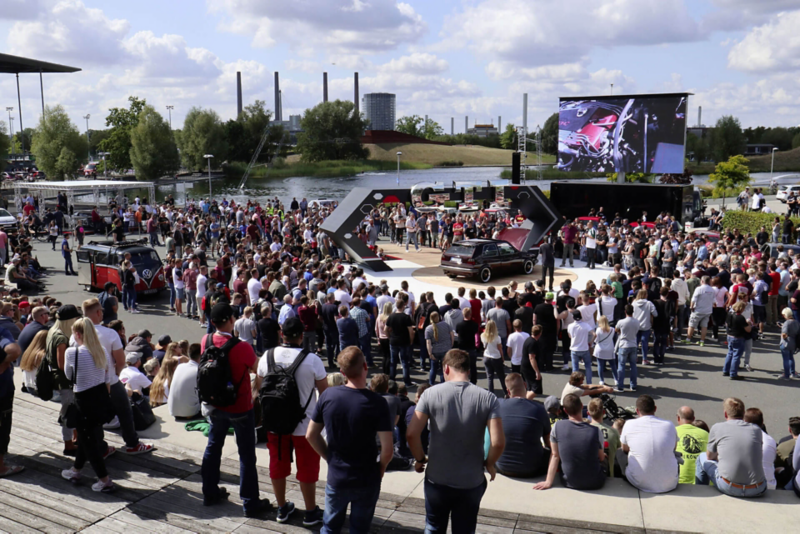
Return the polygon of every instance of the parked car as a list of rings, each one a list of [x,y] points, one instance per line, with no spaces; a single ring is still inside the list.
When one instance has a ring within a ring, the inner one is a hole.
[[[97,162],[89,162],[85,167],[83,171],[84,177],[89,177],[96,178],[97,174]]]
[[[778,187],[776,198],[783,203],[786,203],[790,193],[800,194],[800,185],[782,185]]]
[[[147,239],[117,243],[110,241],[91,241],[77,250],[78,283],[82,285],[88,290],[102,290],[106,282],[110,281],[116,284],[118,288],[122,289],[119,269],[126,253],[131,253],[131,262],[135,266],[141,280],[135,287],[137,293],[145,295],[154,294],[167,289],[162,262],[156,250],[147,245]]]
[[[458,276],[471,277],[477,277],[481,282],[486,283],[496,276],[522,273],[529,274],[533,272],[537,257],[532,252],[522,252],[516,249],[507,241],[487,239],[470,239],[455,243],[444,252],[441,258],[441,266],[445,274],[452,279]]]
[[[11,226],[17,226],[17,221],[16,217],[11,214],[6,210],[0,208],[0,227],[4,228]]]
[[[11,173],[7,172],[3,172],[0,174],[0,178],[3,180],[13,180],[15,179],[13,175]]]

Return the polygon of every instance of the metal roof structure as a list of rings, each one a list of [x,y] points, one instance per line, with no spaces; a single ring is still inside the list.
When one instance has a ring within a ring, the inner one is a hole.
[[[150,202],[155,200],[155,182],[100,180],[75,180],[71,181],[45,181],[29,183],[14,182],[14,203],[17,210],[22,211],[23,201],[22,188],[27,189],[29,193],[39,197],[39,206],[44,206],[45,193],[60,192],[66,193],[69,204],[74,204],[74,198],[76,194],[93,194],[95,205],[100,201],[100,193],[104,192],[108,196],[109,192],[113,192],[115,196],[126,190],[135,189],[146,189]]]
[[[43,61],[0,53],[0,72],[17,74],[22,73],[68,73],[77,72],[81,70],[80,68],[56,64]]]

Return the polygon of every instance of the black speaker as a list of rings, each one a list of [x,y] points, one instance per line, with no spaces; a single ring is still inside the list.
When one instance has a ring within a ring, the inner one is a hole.
[[[516,151],[512,153],[511,183],[517,185],[521,184],[521,153]]]

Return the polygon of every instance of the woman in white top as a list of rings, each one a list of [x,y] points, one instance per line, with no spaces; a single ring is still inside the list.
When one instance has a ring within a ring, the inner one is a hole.
[[[55,249],[56,242],[59,234],[59,229],[54,219],[49,224],[48,230],[49,230],[49,240],[52,245],[52,250],[56,250]]]
[[[109,492],[115,487],[107,472],[99,446],[102,436],[102,427],[110,418],[109,405],[110,407],[109,387],[115,374],[114,362],[99,341],[92,321],[87,318],[80,318],[71,327],[76,346],[67,349],[65,355],[65,376],[74,382],[75,405],[77,414],[77,422],[78,451],[72,468],[62,471],[62,478],[75,482],[81,478],[81,470],[88,460],[99,480],[92,485],[92,490],[98,492]]]
[[[504,393],[507,393],[505,385],[505,368],[503,362],[503,351],[500,337],[498,334],[497,326],[493,320],[487,320],[485,329],[480,338],[484,346],[484,364],[488,381],[488,388],[491,393],[494,393],[494,379],[498,378]]]
[[[24,377],[24,383],[29,393],[37,394],[36,377],[37,372],[42,360],[46,354],[46,348],[47,330],[42,330],[37,333],[23,355],[20,361],[20,367],[23,371]]]
[[[615,343],[614,335],[615,331],[610,326],[608,318],[604,315],[598,318],[595,334],[594,356],[597,360],[598,368],[599,385],[604,385],[604,374],[606,365],[610,365],[611,369],[611,373],[614,379],[614,385],[616,385],[617,365],[617,360],[614,349]]]

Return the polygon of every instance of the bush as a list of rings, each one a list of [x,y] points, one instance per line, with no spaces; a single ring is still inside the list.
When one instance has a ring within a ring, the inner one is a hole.
[[[727,230],[737,229],[745,236],[748,232],[754,236],[760,231],[761,226],[766,227],[767,232],[771,233],[774,219],[779,216],[782,222],[784,218],[776,213],[767,213],[735,211],[731,209],[725,213],[722,222],[722,226]],[[800,225],[800,218],[791,218],[796,230]]]
[[[444,161],[440,162],[435,166],[440,167],[459,167],[463,166],[463,161],[458,161],[450,160],[448,161]]]

